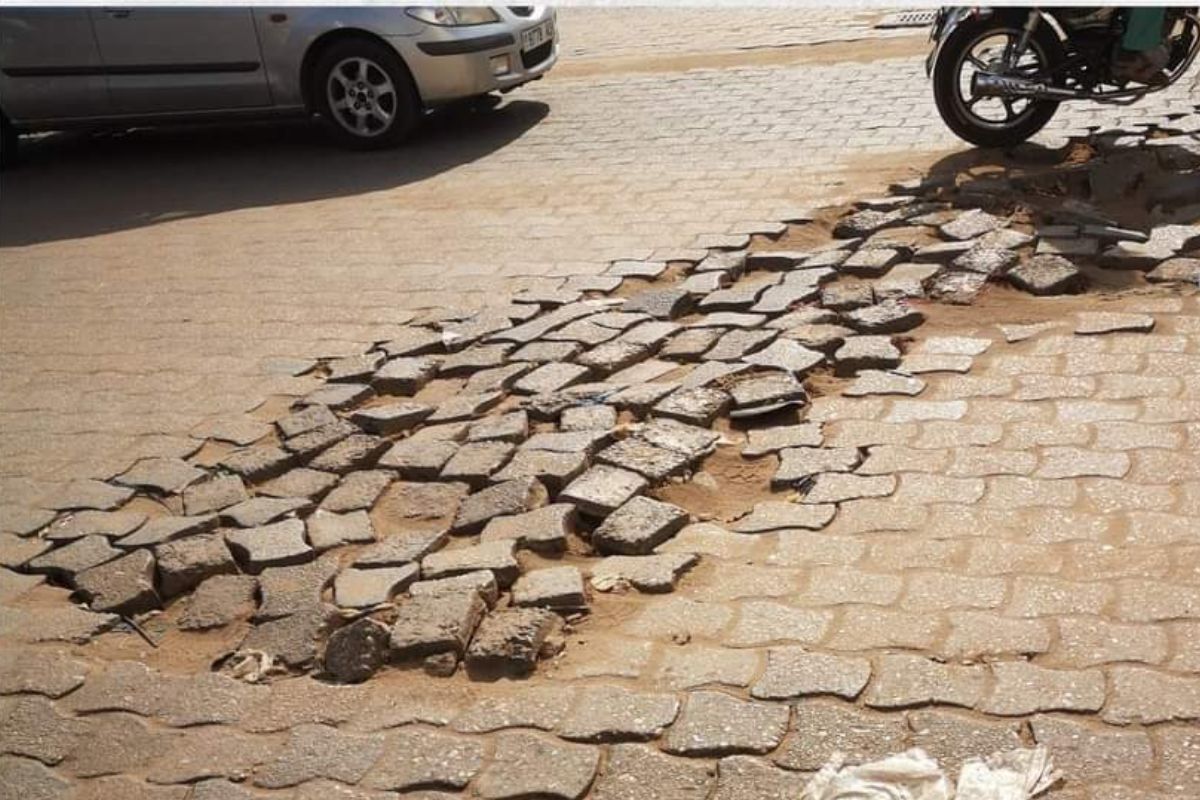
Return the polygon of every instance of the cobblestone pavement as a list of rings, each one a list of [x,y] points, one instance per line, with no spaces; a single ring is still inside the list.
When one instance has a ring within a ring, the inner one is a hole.
[[[273,359],[358,352],[368,343],[385,339],[417,309],[475,305],[556,276],[598,273],[610,259],[646,257],[693,246],[702,235],[738,230],[845,192],[845,182],[869,174],[874,182],[919,168],[956,144],[935,116],[918,55],[869,62],[869,51],[846,63],[759,66],[648,74],[633,72],[547,79],[514,95],[504,111],[481,120],[445,120],[410,148],[365,156],[327,150],[306,130],[269,128],[139,135],[105,142],[48,144],[26,169],[6,175],[0,217],[3,342],[0,346],[0,503],[35,503],[58,481],[118,472],[142,454],[179,454],[192,446],[187,433],[208,418],[241,411],[263,396],[296,388],[296,381],[275,372]],[[1188,100],[1175,90],[1131,109],[1114,111],[1082,106],[1065,111],[1046,140],[1080,125],[1149,119]],[[759,17],[746,11],[738,41],[774,43],[786,14],[795,14],[794,33],[809,24],[810,12],[771,11]],[[570,9],[562,14],[566,30],[595,30],[580,46],[607,47],[625,27],[573,23]],[[712,36],[703,13],[681,27],[680,38]],[[814,35],[830,29],[827,15],[814,15]]]
[[[560,94],[568,140],[617,134],[590,158],[599,197],[616,176],[642,188],[624,212],[528,223],[523,260],[488,274],[494,297],[434,299],[454,286],[447,265],[522,251],[497,233],[512,210],[475,227],[487,210],[449,195],[518,165],[543,175],[580,168],[542,137],[549,116],[506,148],[404,187],[390,187],[368,226],[353,213],[366,207],[349,194],[260,208],[261,194],[240,208],[204,208],[220,197],[216,176],[178,221],[131,220],[78,240],[12,224],[5,192],[4,530],[0,533],[0,798],[751,798],[790,796],[836,751],[857,761],[919,745],[954,771],[969,757],[1018,746],[1047,744],[1066,779],[1050,796],[1076,798],[1190,798],[1200,792],[1200,233],[1193,207],[1141,246],[1081,231],[1097,211],[1054,205],[1066,195],[1178,207],[1199,167],[1194,142],[1100,139],[1094,165],[1040,172],[1036,152],[1007,177],[979,173],[955,189],[938,180],[883,195],[881,172],[855,206],[803,222],[799,202],[849,191],[844,164],[816,173],[795,148],[819,162],[846,155],[807,132],[717,151],[723,135],[702,125],[670,146],[624,131],[661,105],[672,129],[686,129],[679,96],[705,110],[724,93],[754,97],[754,114],[784,114],[791,101],[836,77],[873,87],[872,75],[913,73],[910,60],[804,67],[805,86],[784,84],[800,70],[778,66],[662,77],[574,78],[536,88]],[[405,307],[391,267],[418,261],[447,274]],[[1170,95],[1133,118],[1196,128],[1196,99]],[[721,169],[665,162],[673,193],[640,185],[657,154],[708,155]],[[283,247],[275,214],[344,228]],[[926,119],[909,160],[932,159],[943,134]],[[135,157],[122,143],[113,169],[165,165],[177,151]],[[255,683],[257,651],[292,670]],[[226,168],[264,158],[259,150],[210,157]],[[574,263],[545,260],[572,234]],[[772,183],[771,158],[799,183]],[[495,306],[470,318],[440,307]]]

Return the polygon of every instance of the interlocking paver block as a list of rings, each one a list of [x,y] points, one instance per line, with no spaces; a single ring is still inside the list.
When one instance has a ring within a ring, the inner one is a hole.
[[[689,694],[679,719],[670,727],[662,747],[667,752],[689,756],[716,756],[740,753],[766,753],[776,748],[786,733],[790,716],[788,708],[779,705],[740,700],[720,692],[699,691]]]
[[[572,565],[531,570],[522,575],[514,584],[512,590],[512,598],[514,606],[524,606],[567,609],[584,607],[587,603],[582,574],[578,568]]]
[[[915,655],[894,654],[882,656],[879,660],[876,675],[864,698],[865,705],[882,708],[897,708],[934,703],[974,707],[982,697],[987,677],[984,667],[943,664]]]
[[[992,665],[994,682],[988,696],[979,707],[987,713],[999,715],[1023,715],[1041,711],[1069,711],[1098,712],[1105,701],[1105,680],[1101,670],[1052,670],[1024,662],[1000,662]]]
[[[798,647],[781,647],[768,650],[767,666],[763,676],[751,686],[751,696],[761,699],[779,700],[814,695],[834,695],[853,700],[864,689],[871,675],[871,665],[867,659],[814,653]]]
[[[680,530],[689,522],[689,515],[682,509],[671,504],[644,497],[633,497],[610,514],[594,533],[592,539],[593,546],[602,552],[629,555],[643,555],[649,553]]]
[[[477,592],[462,592],[415,596],[398,605],[396,618],[391,631],[391,646],[393,657],[399,659],[412,659],[443,652],[463,653],[487,606]]]
[[[559,500],[576,505],[583,514],[596,517],[605,517],[645,490],[648,486],[646,479],[637,473],[605,465],[597,465],[589,469],[565,488],[559,495]]]
[[[1134,666],[1114,666],[1109,671],[1111,692],[1102,715],[1105,721],[1116,724],[1142,723],[1150,724],[1172,720],[1200,720],[1200,677],[1165,674],[1146,667]]]
[[[482,770],[475,781],[475,789],[484,800],[515,800],[519,798],[536,797],[552,800],[578,800],[588,791],[599,765],[600,751],[594,747],[565,743],[537,734],[521,732],[506,732],[497,737],[494,757],[491,763]]]
[[[473,533],[480,530],[492,519],[496,517],[525,513],[545,505],[549,496],[545,488],[536,478],[529,477],[502,482],[484,489],[471,495],[464,500],[455,515],[451,530],[460,533]],[[574,483],[586,478],[586,474]],[[563,497],[570,491],[569,486]]]
[[[467,650],[465,659],[468,669],[474,674],[496,674],[525,675],[532,671],[548,638],[557,633],[561,626],[561,619],[553,612],[538,608],[506,608],[492,611],[481,623]]]
[[[834,703],[820,700],[796,703],[791,735],[772,759],[782,767],[792,770],[814,771],[821,768],[835,752],[843,755],[848,763],[861,763],[894,754],[905,749],[909,734],[908,727],[902,715],[878,713],[864,710],[843,702]]]
[[[485,744],[478,740],[427,729],[400,729],[388,733],[383,752],[375,765],[363,779],[362,785],[373,788],[404,791],[426,789],[460,790],[466,786],[482,767],[485,753]]]
[[[313,558],[313,550],[305,540],[305,524],[299,520],[291,519],[256,528],[226,531],[225,540],[245,570],[256,573],[267,567],[283,566],[302,563]]]
[[[380,734],[360,734],[344,732],[327,725],[302,725],[292,729],[290,738],[274,761],[257,770],[254,777],[254,784],[267,788],[280,788],[294,786],[321,777],[351,784],[357,783],[380,755],[383,749],[384,737]]]
[[[679,710],[679,700],[673,695],[665,693],[641,693],[614,686],[598,686],[583,690],[573,708],[558,727],[559,734],[568,739],[591,742],[648,740],[659,736],[675,719]]]
[[[590,582],[594,589],[605,592],[630,586],[645,593],[660,593],[672,591],[682,574],[696,564],[700,557],[691,553],[669,553],[656,555],[634,556],[611,556],[601,560],[590,571]]]

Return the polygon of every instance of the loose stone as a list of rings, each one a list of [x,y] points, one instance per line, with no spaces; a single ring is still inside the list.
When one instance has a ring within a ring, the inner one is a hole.
[[[205,477],[205,472],[178,458],[146,458],[140,460],[129,469],[113,479],[117,483],[131,487],[148,488],[163,494],[171,494],[181,491],[189,485]]]
[[[853,336],[847,338],[834,354],[835,366],[837,374],[845,376],[854,374],[862,370],[872,370],[891,369],[899,366],[901,353],[888,336]]]
[[[461,548],[439,551],[425,556],[421,563],[421,575],[425,580],[447,577],[480,570],[488,570],[495,574],[497,582],[502,587],[509,587],[519,574],[520,570],[514,555],[515,544],[510,540],[501,540]]]
[[[356,683],[365,680],[375,673],[388,657],[389,632],[386,626],[370,618],[364,618],[334,632],[330,637],[324,653],[324,667],[336,681],[347,683]]]
[[[444,441],[423,439],[412,437],[396,443],[378,459],[377,466],[382,468],[395,469],[401,477],[414,480],[427,480],[436,478],[444,466],[457,451],[460,445],[453,441]]]
[[[87,570],[118,558],[123,554],[121,550],[113,548],[104,536],[90,535],[78,539],[66,545],[50,551],[28,561],[25,568],[31,572],[55,576],[73,585],[77,575]]]
[[[689,465],[689,457],[676,451],[661,448],[639,438],[627,438],[598,453],[597,460],[601,463],[635,472],[654,482],[662,482],[671,476],[683,473]]]
[[[380,435],[390,435],[410,430],[415,427],[431,413],[433,409],[424,404],[406,401],[402,401],[358,410],[351,415],[351,421],[368,432]]]
[[[564,503],[550,505],[521,514],[494,518],[488,522],[481,535],[481,541],[485,543],[495,541],[515,541],[517,546],[543,552],[560,552],[566,547],[567,536],[575,531],[576,510],[573,505]]]
[[[559,500],[575,504],[583,514],[595,517],[603,517],[608,515],[630,499],[644,491],[648,486],[648,482],[641,475],[625,470],[604,465],[595,465],[560,492]]]
[[[674,419],[686,423],[707,427],[721,414],[727,410],[731,401],[730,396],[721,390],[703,387],[688,389],[682,389],[668,396],[653,408],[654,416]]]
[[[242,481],[238,476],[223,476],[190,486],[183,491],[183,501],[185,513],[189,515],[203,515],[226,508],[246,500],[248,496]]]
[[[371,378],[371,385],[379,392],[397,395],[413,395],[420,391],[437,373],[438,365],[434,359],[423,357],[404,357],[393,359],[384,364]]]
[[[468,497],[459,508],[451,528],[453,533],[474,533],[481,530],[494,517],[524,513],[545,505],[548,498],[546,488],[536,479],[532,477],[506,481],[484,489]]]
[[[1085,285],[1085,279],[1077,267],[1065,258],[1055,255],[1041,255],[1034,257],[1010,270],[1007,274],[1008,278],[1016,287],[1035,295],[1073,294],[1081,292]]]
[[[302,563],[312,558],[313,550],[304,539],[305,525],[299,520],[291,519],[256,528],[235,530],[226,532],[226,542],[247,572],[256,573],[267,567],[282,566]]]
[[[318,552],[348,544],[358,544],[375,542],[375,534],[367,513],[361,510],[342,514],[319,510],[306,520],[308,538],[313,548]]]
[[[480,625],[467,650],[465,661],[468,670],[473,674],[481,675],[504,674],[519,676],[531,672],[547,640],[561,628],[561,619],[554,612],[532,608],[509,608],[492,611]]]
[[[254,607],[257,582],[253,576],[241,575],[215,575],[202,582],[188,600],[187,605],[178,622],[179,627],[184,630],[205,630],[222,627],[249,617]]]
[[[220,460],[219,465],[251,482],[263,481],[281,474],[292,466],[294,458],[293,454],[273,445],[263,445],[238,450]]]
[[[922,324],[925,317],[923,313],[902,302],[892,300],[854,310],[845,314],[844,318],[850,326],[861,333],[871,334],[896,333],[910,330]]]
[[[655,555],[633,556],[610,556],[601,560],[591,570],[590,584],[595,589],[603,592],[624,590],[628,587],[647,593],[664,593],[672,591],[682,575],[699,561],[699,557],[691,553],[668,553]]]
[[[630,555],[648,554],[684,527],[689,521],[689,514],[677,506],[644,497],[634,497],[611,513],[593,534],[592,543],[600,552]]]
[[[452,652],[461,656],[474,633],[485,610],[485,603],[475,591],[415,595],[397,606],[397,616],[390,633],[390,645],[392,657],[401,660],[411,660],[442,652]]]
[[[159,580],[159,587],[164,598],[173,597],[196,586],[206,579],[216,575],[238,572],[236,563],[220,533],[193,536],[157,546],[155,550]]]
[[[154,586],[155,559],[148,549],[138,549],[122,557],[83,571],[75,577],[75,586],[87,601],[92,610],[131,616],[148,611],[159,606],[159,600]]]
[[[517,606],[540,607],[558,609],[576,609],[585,607],[587,602],[582,575],[577,567],[563,566],[533,570],[526,573],[517,580],[512,589],[513,604]]]
[[[373,387],[357,383],[335,383],[326,385],[306,395],[300,402],[304,405],[320,405],[336,410],[343,410],[348,409],[370,398],[374,393]]]

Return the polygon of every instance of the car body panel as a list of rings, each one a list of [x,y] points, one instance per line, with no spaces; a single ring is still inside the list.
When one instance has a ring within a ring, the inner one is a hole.
[[[408,68],[421,103],[426,108],[493,91],[506,91],[540,77],[556,63],[558,51],[557,29],[549,43],[536,49],[537,61],[526,68],[521,50],[522,33],[541,24],[557,25],[554,11],[548,7],[494,8],[498,22],[442,28],[417,20],[396,7],[138,8],[52,9],[0,8],[0,108],[21,131],[94,124],[119,124],[305,113],[313,111],[312,94],[304,72],[319,47],[331,37],[350,35],[370,36],[391,46]],[[21,66],[51,71],[73,69],[82,74],[31,76]],[[508,73],[494,74],[492,58],[507,58]]]

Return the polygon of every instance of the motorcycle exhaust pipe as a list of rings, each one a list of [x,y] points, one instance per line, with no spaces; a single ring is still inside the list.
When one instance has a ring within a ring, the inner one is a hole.
[[[1087,93],[1049,86],[1044,83],[1024,78],[998,75],[976,72],[972,77],[972,94],[982,97],[1022,97],[1059,100],[1084,99],[1088,97]]]

